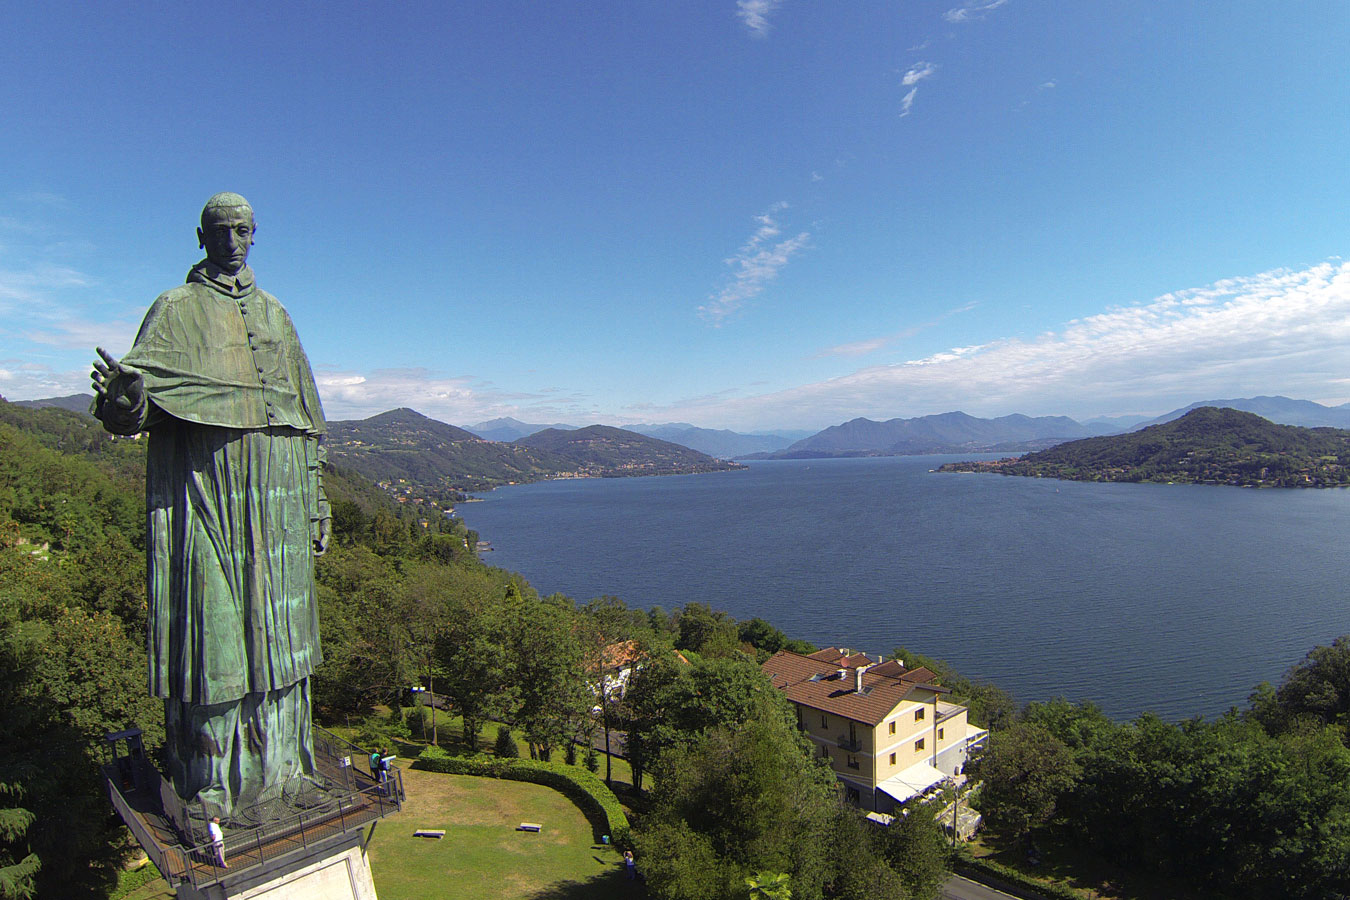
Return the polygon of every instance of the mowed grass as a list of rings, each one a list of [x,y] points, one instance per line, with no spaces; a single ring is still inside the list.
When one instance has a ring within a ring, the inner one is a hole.
[[[443,897],[518,898],[592,898],[602,900],[645,896],[638,884],[625,878],[621,857],[612,847],[594,844],[592,828],[580,810],[564,795],[543,785],[427,772],[403,768],[407,800],[402,811],[379,822],[369,844],[369,859],[380,900],[423,900]],[[447,835],[441,840],[412,837],[420,828],[444,829]],[[542,824],[541,833],[515,831],[522,821]]]

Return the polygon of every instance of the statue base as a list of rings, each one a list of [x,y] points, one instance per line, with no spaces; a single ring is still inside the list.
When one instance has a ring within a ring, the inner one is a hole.
[[[378,900],[362,840],[362,832],[348,832],[305,853],[292,855],[240,873],[236,876],[227,875],[218,882],[201,888],[185,883],[178,886],[176,900]]]

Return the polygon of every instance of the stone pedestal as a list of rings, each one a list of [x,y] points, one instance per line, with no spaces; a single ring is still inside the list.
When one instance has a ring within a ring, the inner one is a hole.
[[[344,834],[302,853],[291,854],[279,860],[252,868],[236,877],[227,876],[219,882],[199,889],[185,882],[177,889],[176,900],[378,900],[362,840],[362,831]]]

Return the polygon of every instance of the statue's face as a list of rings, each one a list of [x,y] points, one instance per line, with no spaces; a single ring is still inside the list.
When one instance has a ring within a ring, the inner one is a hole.
[[[209,260],[229,274],[237,274],[244,266],[252,244],[255,227],[252,212],[246,208],[210,209],[201,228],[197,231],[201,245],[205,248]]]

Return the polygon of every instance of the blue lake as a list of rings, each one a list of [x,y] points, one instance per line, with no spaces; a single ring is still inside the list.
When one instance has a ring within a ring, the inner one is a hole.
[[[498,489],[457,510],[496,549],[484,561],[522,573],[542,593],[562,592],[581,600],[609,593],[640,609],[702,601],[739,619],[762,616],[794,637],[876,653],[902,646],[947,660],[968,677],[993,680],[1022,702],[1059,696],[1093,700],[1118,719],[1152,711],[1172,720],[1241,707],[1258,681],[1276,681],[1312,648],[1350,631],[1346,602],[1350,587],[1350,490],[1267,490],[1175,485],[1096,484],[928,471],[953,457],[757,462],[746,471],[692,476],[557,481]]]

